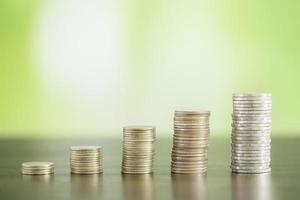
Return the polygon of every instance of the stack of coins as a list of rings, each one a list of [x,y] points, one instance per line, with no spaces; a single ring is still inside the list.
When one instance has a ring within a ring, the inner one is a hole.
[[[44,175],[53,174],[54,172],[54,164],[50,162],[24,162],[26,163],[22,163],[22,174],[27,175]]]
[[[240,173],[266,173],[271,171],[270,164],[271,160],[270,156],[271,146],[271,133],[272,111],[272,94],[260,93],[258,94],[233,94],[233,103],[232,126],[232,138],[231,136],[232,144],[232,157],[231,168],[233,172]]]
[[[103,172],[102,161],[102,147],[100,146],[74,146],[70,148],[70,163],[71,173],[78,174],[98,174]]]
[[[155,152],[154,148],[155,136],[155,127],[149,126],[131,126],[123,128],[123,150],[122,169],[122,173],[133,174],[143,174],[152,173],[153,169],[154,154]]]
[[[208,148],[209,128],[209,123],[210,111],[175,111],[174,122],[174,128],[173,147],[172,152],[171,173],[183,173],[187,174],[194,173],[205,173],[207,170]]]

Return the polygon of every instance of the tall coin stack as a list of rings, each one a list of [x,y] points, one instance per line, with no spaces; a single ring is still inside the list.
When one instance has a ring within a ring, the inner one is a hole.
[[[70,163],[71,173],[78,174],[98,174],[103,172],[102,161],[102,147],[100,146],[72,146],[70,149]]]
[[[184,174],[204,173],[207,171],[208,149],[209,127],[209,123],[210,111],[175,111],[174,122],[174,128],[173,147],[172,151],[171,172],[174,173],[186,173]]]
[[[129,126],[123,128],[123,150],[122,169],[122,173],[131,174],[143,174],[152,173],[153,169],[154,154],[155,152],[154,148],[155,136],[155,127],[149,126]]]
[[[231,136],[232,144],[232,157],[231,166],[232,172],[241,173],[266,173],[271,171],[270,165],[271,159],[270,157],[271,153],[271,133],[272,111],[272,94],[259,93],[257,94],[233,94],[233,103],[232,126],[232,138]]]

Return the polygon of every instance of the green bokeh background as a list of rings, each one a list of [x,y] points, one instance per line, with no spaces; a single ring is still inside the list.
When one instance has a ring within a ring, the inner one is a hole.
[[[39,19],[48,8],[46,0],[0,0],[0,137],[72,137],[105,136],[120,137],[122,125],[135,124],[153,124],[157,126],[159,135],[170,136],[172,132],[172,117],[174,109],[187,108],[212,110],[212,136],[229,137],[230,131],[231,95],[235,92],[271,92],[273,96],[273,128],[275,136],[297,136],[300,129],[299,117],[300,111],[299,91],[300,81],[300,1],[260,1],[220,0],[210,1],[188,0],[184,1],[174,0],[113,0],[110,5],[123,13],[119,24],[122,28],[120,33],[121,43],[120,51],[122,56],[118,57],[123,63],[119,64],[114,79],[117,83],[108,90],[117,91],[112,95],[101,94],[98,101],[72,101],[85,93],[67,93],[56,88],[51,88],[51,81],[46,84],[35,55],[34,46],[35,38],[43,37],[36,32]],[[100,8],[104,1],[87,1],[86,4],[94,4]],[[80,106],[86,102],[93,102],[94,107]],[[66,11],[71,0],[64,4]],[[100,72],[99,79],[105,79]],[[87,96],[88,99],[93,99],[93,95]]]

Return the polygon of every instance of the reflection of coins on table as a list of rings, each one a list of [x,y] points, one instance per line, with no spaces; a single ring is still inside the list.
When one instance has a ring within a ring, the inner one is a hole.
[[[186,199],[193,200],[208,199],[208,194],[207,179],[206,174],[172,174],[171,178],[172,182],[172,199],[177,200],[184,200]]]
[[[22,174],[27,175],[44,175],[53,174],[54,172],[54,164],[50,162],[39,162],[35,161],[33,162],[26,162],[22,163]]]
[[[152,200],[154,199],[154,195],[153,174],[142,174],[138,175],[132,174],[124,174],[122,175],[123,189],[123,198],[126,200]]]
[[[123,150],[122,169],[122,173],[129,174],[145,174],[152,173],[153,169],[154,156],[155,152],[154,145],[156,135],[155,131],[155,127],[151,126],[128,126],[123,128]]]
[[[233,94],[233,103],[232,126],[231,142],[232,152],[231,168],[233,172],[240,173],[265,173],[271,171],[270,165],[271,159],[271,139],[272,107],[272,95],[265,93],[259,93],[257,94]]]
[[[100,146],[72,146],[70,149],[70,163],[71,173],[78,174],[98,174],[103,172],[102,159],[103,154],[102,151],[102,147]]]
[[[207,169],[208,138],[209,136],[209,123],[210,111],[175,111],[174,120],[174,125],[173,146],[172,153],[171,172],[177,174],[205,173]]]

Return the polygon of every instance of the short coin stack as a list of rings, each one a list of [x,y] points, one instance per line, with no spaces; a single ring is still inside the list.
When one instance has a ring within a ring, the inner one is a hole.
[[[71,173],[78,174],[98,174],[103,172],[102,161],[102,154],[103,154],[101,146],[74,146],[70,148],[70,163]]]
[[[50,162],[24,162],[26,163],[22,163],[22,174],[27,175],[44,175],[53,174],[54,172],[54,164]]]
[[[209,127],[209,123],[210,111],[175,111],[174,122],[174,128],[173,147],[172,151],[171,172],[174,173],[183,173],[187,174],[204,173],[207,171],[208,147],[208,142],[210,130]]]
[[[153,169],[154,154],[155,152],[154,146],[155,138],[155,127],[149,126],[129,126],[123,128],[123,150],[122,169],[122,173],[133,174],[143,174],[152,173]]]
[[[232,155],[231,168],[233,172],[240,173],[266,173],[271,171],[270,164],[271,160],[270,156],[271,146],[271,133],[272,111],[272,94],[259,93],[257,94],[233,94],[233,103],[232,126],[232,138],[231,136],[232,144]]]

